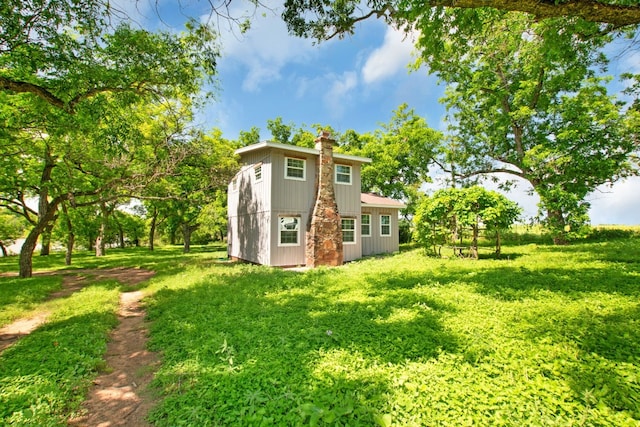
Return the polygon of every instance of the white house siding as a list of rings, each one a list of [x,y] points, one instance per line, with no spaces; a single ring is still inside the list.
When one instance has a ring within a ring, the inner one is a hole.
[[[361,185],[360,168],[360,164],[337,160],[333,163],[352,166],[352,185],[334,183],[336,201],[341,218],[354,218],[356,221],[356,238],[354,244],[343,244],[344,261],[351,261],[362,257],[362,245],[360,233],[360,213],[361,209],[360,194]]]
[[[229,255],[246,261],[263,264],[268,264],[270,251],[268,231],[270,227],[270,193],[271,189],[269,185],[272,168],[270,156],[267,150],[262,150],[248,155],[243,159],[245,163],[240,171],[231,182],[228,188],[228,217],[229,221],[228,230]],[[254,165],[261,164],[262,179],[256,181]]]
[[[293,266],[306,264],[306,234],[309,218],[315,199],[315,188],[317,156],[298,153],[286,153],[281,150],[274,150],[271,157],[272,161],[271,189],[272,211],[270,232],[271,236],[270,241],[271,251],[269,264],[275,266]],[[298,246],[279,246],[279,220],[280,216],[296,216],[300,218],[300,225]],[[286,156],[306,160],[305,181],[285,179],[285,160]]]
[[[397,251],[399,246],[398,209],[367,207],[362,207],[362,214],[371,214],[371,233],[370,237],[362,237],[362,256],[384,253],[389,253]],[[380,215],[390,215],[391,236],[381,236],[380,231]],[[360,231],[360,226],[357,230]]]

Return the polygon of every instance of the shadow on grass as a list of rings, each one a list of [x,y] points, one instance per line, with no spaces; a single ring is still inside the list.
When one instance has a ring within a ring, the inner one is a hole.
[[[428,360],[443,352],[456,352],[457,339],[444,329],[440,319],[447,307],[427,298],[413,297],[400,293],[387,295],[383,298],[367,297],[364,292],[351,299],[346,295],[335,294],[331,283],[337,278],[329,269],[302,273],[243,266],[242,272],[225,277],[218,275],[203,278],[201,284],[184,291],[160,290],[154,297],[148,309],[151,325],[151,348],[163,351],[165,365],[157,375],[155,382],[168,396],[151,417],[159,425],[172,425],[179,421],[194,425],[214,424],[219,425],[270,423],[277,425],[292,425],[321,422],[342,425],[375,425],[373,407],[384,407],[391,383],[376,372],[376,366],[398,366],[413,360]]]
[[[580,310],[554,310],[525,316],[524,336],[533,341],[545,340],[561,347],[569,346],[577,348],[579,352],[572,357],[556,361],[553,367],[546,370],[546,375],[550,377],[561,376],[588,407],[594,407],[602,403],[616,411],[628,411],[636,420],[640,420],[640,381],[638,366],[640,362],[640,325],[636,319],[640,319],[640,306],[636,305],[632,307],[616,309],[605,314],[595,312],[587,306]]]
[[[591,268],[568,269],[564,268],[545,268],[533,270],[525,267],[501,267],[488,270],[479,271],[466,281],[477,286],[477,292],[502,300],[519,300],[527,298],[539,298],[545,296],[540,292],[549,292],[578,297],[586,293],[606,293],[636,296],[640,296],[640,284],[635,273],[619,269]]]
[[[5,350],[0,357],[0,423],[23,425],[62,425],[70,412],[78,408],[91,381],[97,371],[105,368],[102,356],[105,350],[108,334],[117,322],[117,317],[111,307],[99,301],[90,303],[85,300],[90,296],[79,297],[74,303],[83,306],[79,314],[46,323]],[[112,282],[92,285],[110,291],[118,286]],[[62,316],[67,311],[77,311],[65,306],[62,310]]]

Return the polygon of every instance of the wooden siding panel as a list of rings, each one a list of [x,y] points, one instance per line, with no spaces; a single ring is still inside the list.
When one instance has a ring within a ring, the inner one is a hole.
[[[229,225],[228,229],[229,255],[246,261],[263,264],[268,263],[270,250],[268,232],[269,228],[270,192],[269,182],[271,171],[271,163],[269,153],[264,151],[249,154],[243,160],[243,165],[240,171],[229,186],[228,191],[228,217]],[[257,163],[262,165],[262,179],[256,181],[254,167]]]
[[[399,250],[399,222],[397,209],[390,209],[363,207],[362,214],[371,214],[371,237],[362,237],[362,256],[395,252]],[[391,224],[391,236],[380,236],[380,215],[389,215]]]
[[[302,266],[306,265],[306,232],[308,220],[308,216],[306,212],[297,212],[284,211],[280,212],[273,212],[271,216],[270,237],[270,244],[272,249],[270,255],[270,265],[275,266]],[[299,216],[300,220],[299,241],[297,246],[279,246],[279,216]]]

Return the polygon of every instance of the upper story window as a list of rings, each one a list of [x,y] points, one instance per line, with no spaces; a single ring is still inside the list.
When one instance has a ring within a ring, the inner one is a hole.
[[[341,184],[352,184],[352,166],[347,165],[335,164],[335,182]]]
[[[361,236],[366,237],[372,236],[371,235],[371,215],[369,214],[362,214],[361,217]]]
[[[342,218],[341,220],[343,240],[343,244],[356,244],[356,220],[353,218]]]
[[[299,246],[299,233],[300,217],[279,217],[279,246]]]
[[[236,175],[232,180],[232,189],[233,191],[237,191],[238,189],[238,178]]]
[[[285,157],[285,178],[288,179],[301,180],[305,180],[306,174],[306,160],[297,158]]]
[[[262,164],[258,164],[254,166],[254,174],[255,182],[258,182],[262,180]]]
[[[380,215],[380,235],[383,236],[391,236],[391,216],[389,215]]]

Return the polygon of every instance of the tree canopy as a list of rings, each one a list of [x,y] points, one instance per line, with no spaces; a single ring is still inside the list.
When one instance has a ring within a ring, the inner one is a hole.
[[[584,198],[600,185],[637,173],[637,167],[631,155],[637,150],[637,113],[607,93],[605,78],[597,76],[598,67],[607,65],[606,58],[599,53],[609,37],[586,38],[574,37],[575,32],[593,30],[592,25],[563,19],[536,21],[527,15],[486,10],[483,15],[484,29],[473,33],[451,35],[439,48],[434,48],[426,33],[419,42],[423,61],[448,85],[444,101],[452,117],[450,128],[454,140],[442,163],[455,163],[456,173],[461,178],[498,173],[519,177],[529,182],[541,199],[540,207],[558,242],[565,241],[570,232],[578,231],[587,219],[588,204]]]
[[[640,4],[634,0],[573,0],[551,1],[527,0],[430,0],[426,1],[368,0],[364,2],[352,0],[337,2],[319,2],[311,0],[286,0],[282,16],[291,32],[296,35],[322,40],[353,33],[358,22],[372,18],[382,19],[391,24],[408,24],[412,29],[415,23],[421,26],[431,24],[437,25],[446,9],[463,18],[460,22],[463,27],[475,26],[475,22],[463,19],[472,11],[491,8],[496,10],[526,12],[536,19],[563,17],[575,17],[589,22],[601,24],[604,31],[612,31],[627,27],[637,27],[640,23]]]

